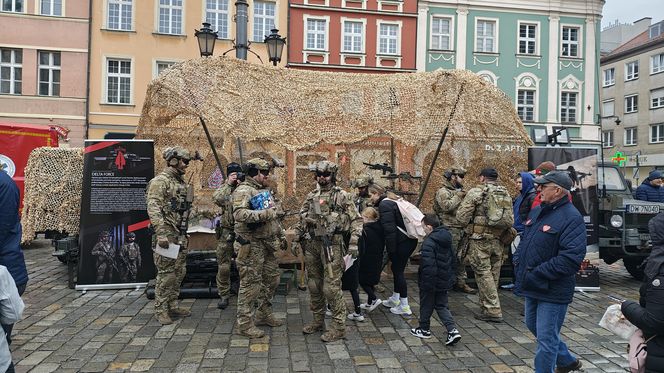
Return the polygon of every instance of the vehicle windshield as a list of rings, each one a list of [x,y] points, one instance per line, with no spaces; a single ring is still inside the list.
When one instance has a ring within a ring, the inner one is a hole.
[[[598,167],[598,182],[600,191],[605,183],[607,190],[617,190],[622,191],[626,189],[626,187],[620,174],[616,168],[607,167],[607,168]]]

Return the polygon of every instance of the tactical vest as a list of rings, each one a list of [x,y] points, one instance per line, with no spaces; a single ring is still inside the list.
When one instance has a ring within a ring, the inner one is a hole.
[[[307,214],[309,234],[312,238],[327,235],[332,236],[336,234],[347,234],[350,230],[350,218],[345,210],[344,198],[343,191],[338,187],[334,187],[329,190],[311,193],[309,196],[309,210]]]

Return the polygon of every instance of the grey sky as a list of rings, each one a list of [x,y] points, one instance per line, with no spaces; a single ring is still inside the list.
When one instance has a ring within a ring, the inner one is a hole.
[[[632,23],[637,20],[646,17],[651,17],[653,23],[664,20],[664,0],[606,0],[603,10],[602,28],[606,27],[609,23],[614,23],[617,18],[622,23]]]

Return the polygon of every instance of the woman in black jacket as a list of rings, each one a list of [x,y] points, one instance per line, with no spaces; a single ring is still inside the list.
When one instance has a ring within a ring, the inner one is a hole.
[[[645,265],[645,281],[640,290],[640,302],[626,301],[622,303],[621,309],[625,317],[642,331],[646,340],[654,336],[647,344],[647,355],[645,364],[646,372],[664,372],[664,213],[660,213],[649,221],[649,228],[653,249]]]
[[[377,206],[380,217],[381,226],[383,227],[386,249],[389,257],[392,263],[391,268],[393,274],[394,284],[394,290],[392,296],[382,303],[384,306],[389,307],[392,313],[403,315],[413,315],[408,303],[407,294],[407,288],[404,271],[408,263],[409,258],[416,248],[418,240],[409,238],[404,232],[406,231],[402,216],[396,203],[392,199],[396,199],[399,197],[391,193],[386,194],[386,190],[381,186],[376,184],[371,184],[368,189],[371,201]]]

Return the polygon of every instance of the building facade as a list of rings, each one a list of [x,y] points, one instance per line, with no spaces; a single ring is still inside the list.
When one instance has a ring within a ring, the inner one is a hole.
[[[600,52],[602,56],[606,55],[643,32],[648,30],[652,21],[652,17],[645,17],[636,21],[632,24],[626,23],[621,23],[617,20],[602,29],[601,33]]]
[[[57,125],[69,130],[70,143],[74,146],[81,146],[85,137],[89,12],[89,1],[81,0],[4,0],[0,5],[0,108],[0,122]]]
[[[374,73],[415,71],[417,19],[417,0],[291,0],[289,7],[289,33],[292,37],[288,41],[288,67],[332,71],[365,72]]]
[[[511,98],[520,117],[536,143],[546,143],[546,134],[552,134],[554,129],[566,128],[570,144],[576,146],[599,146],[599,129],[594,116],[598,113],[597,79],[599,64],[599,29],[603,0],[584,1],[560,0],[553,2],[543,2],[520,0],[503,1],[475,0],[424,0],[419,2],[418,36],[417,71],[430,71],[438,69],[467,69],[476,73],[502,90]]]
[[[231,0],[101,0],[92,2],[89,127],[89,138],[102,138],[134,133],[140,117],[148,83],[173,64],[189,59],[199,58],[198,43],[193,29],[200,29],[202,22],[207,21],[218,34],[214,55],[218,56],[228,51],[227,57],[235,57],[235,51],[231,50],[236,32],[234,19],[235,11],[235,2]],[[267,52],[263,41],[273,27],[286,32],[287,18],[287,0],[248,0],[248,38],[251,43],[248,55],[248,62],[269,64]],[[287,60],[285,49],[282,61]]]
[[[624,164],[626,168],[625,176],[637,183],[647,177],[649,171],[655,168],[664,168],[664,20],[651,25],[648,29],[614,50],[609,54],[601,59],[602,85],[602,134],[605,158],[620,152],[628,159]]]

